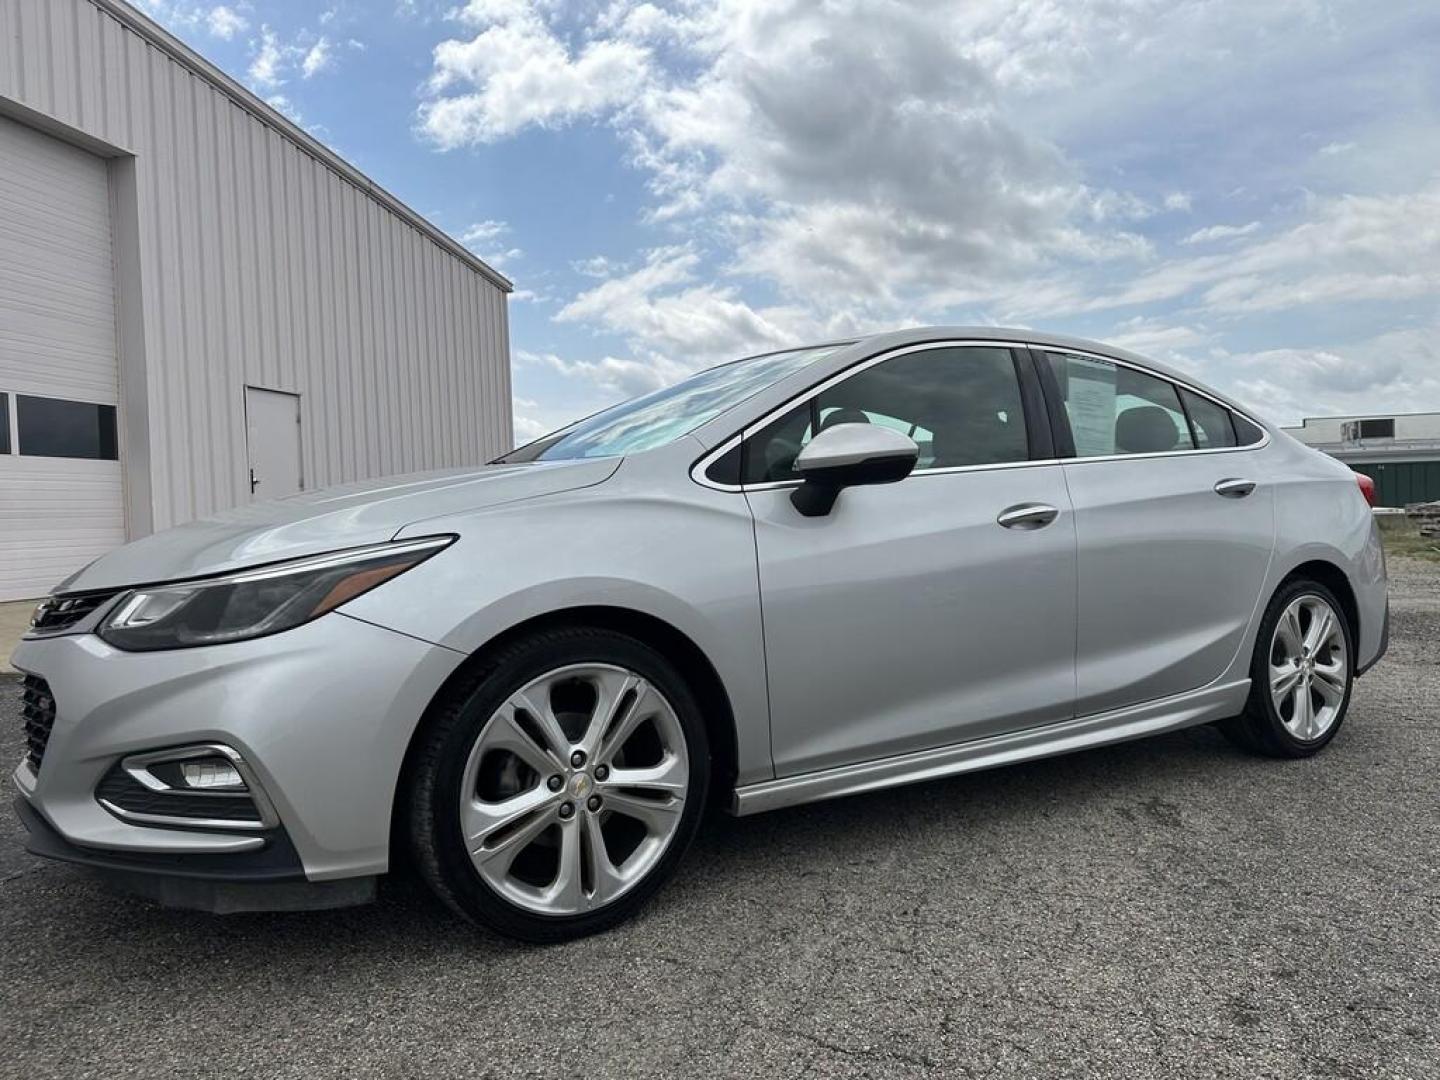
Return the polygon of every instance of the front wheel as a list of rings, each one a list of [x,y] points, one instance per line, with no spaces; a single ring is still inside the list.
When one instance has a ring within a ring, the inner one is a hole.
[[[1251,691],[1243,714],[1220,723],[1223,734],[1242,747],[1271,757],[1298,758],[1315,754],[1335,736],[1344,721],[1352,690],[1354,673],[1352,636],[1339,602],[1327,588],[1317,582],[1301,580],[1285,585],[1272,599],[1261,622],[1251,666]]]
[[[433,889],[460,914],[502,934],[529,941],[558,941],[603,930],[630,916],[670,876],[695,834],[706,799],[710,766],[704,719],[685,681],[663,656],[638,640],[607,630],[576,628],[543,632],[511,644],[484,663],[439,703],[411,757],[410,837],[417,864]]]

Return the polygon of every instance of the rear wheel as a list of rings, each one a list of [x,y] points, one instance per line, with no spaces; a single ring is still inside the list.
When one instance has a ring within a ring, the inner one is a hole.
[[[1324,747],[1337,733],[1345,717],[1353,684],[1353,641],[1340,604],[1328,589],[1317,582],[1300,580],[1287,584],[1272,598],[1261,623],[1251,667],[1251,691],[1243,714],[1220,723],[1221,730],[1239,746],[1268,756],[1294,758],[1310,756]]]
[[[532,941],[557,941],[603,930],[628,917],[669,877],[693,838],[705,801],[710,765],[704,720],[684,679],[662,655],[633,638],[607,630],[576,628],[543,632],[509,645],[477,670],[439,705],[413,755],[409,823],[415,860],[432,888],[462,915],[505,935]]]

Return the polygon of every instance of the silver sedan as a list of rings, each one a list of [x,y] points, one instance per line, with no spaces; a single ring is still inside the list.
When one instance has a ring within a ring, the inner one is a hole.
[[[1384,653],[1388,624],[1384,559],[1362,479],[1194,379],[1113,347],[1026,331],[933,327],[746,358],[605,411],[479,468],[358,484],[255,505],[139,540],[102,558],[56,589],[13,658],[24,675],[28,753],[14,773],[32,852],[86,865],[166,902],[224,911],[345,904],[366,900],[403,852],[455,911],[498,932],[538,942],[594,933],[630,916],[675,871],[709,802],[745,814],[1042,757],[1211,722],[1244,748],[1279,758],[1316,754],[1341,728],[1354,680]]]

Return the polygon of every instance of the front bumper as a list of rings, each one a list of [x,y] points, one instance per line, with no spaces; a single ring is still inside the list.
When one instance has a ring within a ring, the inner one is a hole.
[[[414,728],[435,692],[464,657],[459,653],[334,612],[312,622],[271,637],[211,647],[148,653],[121,653],[91,634],[25,640],[13,654],[16,668],[47,680],[56,714],[38,773],[22,762],[14,776],[26,806],[32,852],[144,879],[252,883],[258,867],[268,874],[265,885],[310,883],[372,877],[388,869],[391,816],[401,765]],[[198,743],[224,743],[244,757],[278,818],[278,827],[264,831],[156,827],[119,819],[96,800],[96,786],[117,761],[129,755]]]
[[[362,904],[375,898],[375,876],[312,883],[305,876],[298,855],[282,830],[264,847],[241,854],[215,855],[110,852],[81,848],[66,841],[23,796],[15,800],[15,811],[28,832],[26,849],[33,854],[81,866],[120,888],[148,897],[167,906],[208,911],[218,914],[286,910],[313,910]]]

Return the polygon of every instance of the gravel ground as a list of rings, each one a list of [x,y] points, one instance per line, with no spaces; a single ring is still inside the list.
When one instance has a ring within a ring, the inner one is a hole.
[[[19,824],[7,813],[0,827],[0,1072],[5,1077],[232,1077],[815,1076],[1440,1077],[1440,758],[1434,733],[1440,706],[1440,565],[1398,561],[1392,565],[1393,641],[1388,658],[1358,685],[1347,726],[1319,759],[1288,764],[1249,759],[1207,728],[1035,764],[751,818],[709,820],[681,875],[635,923],[577,944],[540,949],[494,941],[460,925],[413,884],[389,883],[378,906],[329,913],[219,918],[166,910],[110,893],[78,872],[24,855]],[[13,681],[0,681],[0,756],[20,755]]]

